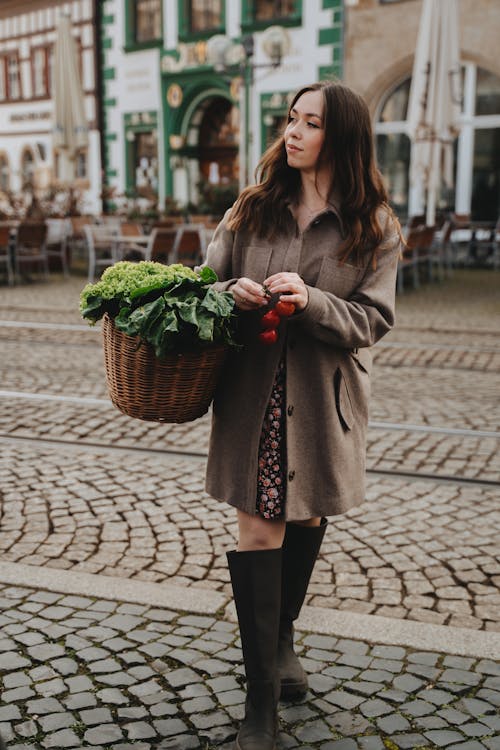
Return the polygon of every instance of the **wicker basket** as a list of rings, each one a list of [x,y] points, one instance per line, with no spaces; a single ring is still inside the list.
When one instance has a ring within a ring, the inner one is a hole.
[[[218,378],[226,353],[225,346],[213,346],[194,352],[168,355],[165,359],[158,359],[150,345],[117,330],[107,313],[102,321],[106,375],[110,397],[115,406],[129,416],[149,421],[179,423],[195,420],[207,412],[213,397]]]

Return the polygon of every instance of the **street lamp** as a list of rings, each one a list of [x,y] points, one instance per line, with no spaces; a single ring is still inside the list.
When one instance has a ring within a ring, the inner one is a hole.
[[[240,142],[240,190],[250,183],[250,109],[251,95],[254,82],[254,71],[259,68],[274,69],[278,68],[281,64],[283,56],[288,53],[290,46],[290,39],[286,30],[280,26],[271,26],[262,33],[262,48],[271,61],[263,63],[253,63],[255,46],[253,34],[244,35],[238,43],[223,35],[216,35],[210,38],[207,42],[206,50],[207,60],[217,72],[239,72],[243,79],[244,92],[243,103],[244,138],[242,149]],[[241,161],[243,161],[243,169],[241,169]]]

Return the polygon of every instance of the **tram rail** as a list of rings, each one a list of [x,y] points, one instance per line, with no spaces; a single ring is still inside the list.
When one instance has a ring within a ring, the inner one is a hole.
[[[178,449],[173,449],[168,447],[158,448],[145,447],[134,445],[115,445],[94,441],[38,437],[18,436],[0,432],[0,443],[5,445],[10,443],[17,444],[63,447],[83,453],[98,450],[105,453],[132,453],[154,457],[163,456],[169,456],[187,459],[206,460],[208,453],[201,451],[193,451]],[[430,481],[435,483],[465,485],[469,486],[500,487],[500,481],[486,479],[457,476],[442,474],[435,474],[427,472],[414,472],[402,470],[374,469],[367,468],[365,473],[375,476],[383,476],[407,479],[411,481]]]

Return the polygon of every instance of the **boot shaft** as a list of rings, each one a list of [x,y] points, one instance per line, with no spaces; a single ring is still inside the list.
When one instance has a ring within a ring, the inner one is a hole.
[[[239,625],[246,675],[248,681],[274,681],[276,677],[276,658],[281,605],[282,549],[277,549],[239,552],[228,552],[227,556]]]
[[[297,524],[287,523],[283,546],[282,575],[281,618],[291,624],[298,616],[302,607],[315,563],[323,540],[327,525],[327,520],[323,518],[320,525],[315,527],[308,527]]]

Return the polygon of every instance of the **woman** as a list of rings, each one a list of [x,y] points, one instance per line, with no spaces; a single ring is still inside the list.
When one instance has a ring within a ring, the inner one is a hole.
[[[307,678],[293,649],[293,621],[298,617],[326,527],[326,516],[341,514],[364,500],[365,439],[368,417],[370,346],[390,330],[394,320],[395,283],[400,244],[399,226],[387,204],[387,195],[375,163],[369,111],[361,98],[341,83],[319,83],[301,89],[292,101],[285,133],[265,153],[258,168],[258,184],[245,189],[221,222],[208,249],[207,262],[218,274],[217,288],[232,292],[238,310],[244,348],[229,357],[215,397],[207,474],[207,492],[237,508],[239,532],[238,550],[227,554],[238,617],[247,682],[246,714],[235,742],[238,750],[273,750],[277,738],[277,701],[305,694]],[[263,312],[277,299],[293,303],[294,313],[281,321],[275,345],[263,346],[259,334]]]

